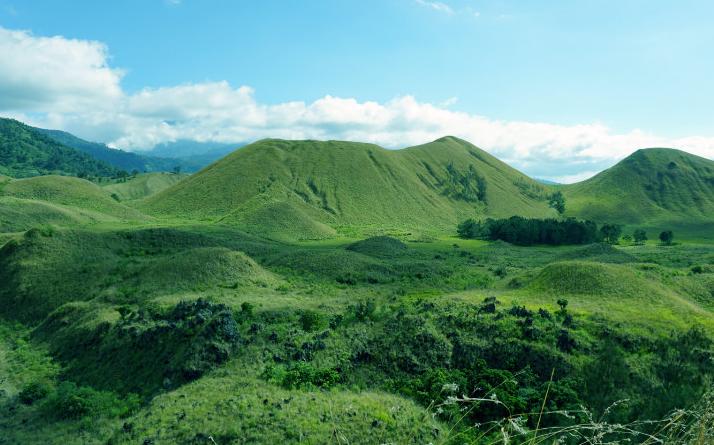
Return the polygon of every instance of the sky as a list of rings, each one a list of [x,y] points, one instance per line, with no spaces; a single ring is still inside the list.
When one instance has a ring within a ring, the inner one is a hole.
[[[0,0],[0,116],[12,117],[37,126],[60,129],[125,150],[144,150],[164,142],[187,140],[244,143],[267,137],[295,139],[336,139],[372,142],[393,149],[424,143],[446,135],[462,137],[534,177],[569,182],[583,180],[640,148],[655,146],[674,147],[712,159],[714,151],[714,1],[608,0],[359,0],[137,0],[109,1]]]

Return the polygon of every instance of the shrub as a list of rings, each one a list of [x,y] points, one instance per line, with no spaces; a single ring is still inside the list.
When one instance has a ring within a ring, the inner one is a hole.
[[[130,394],[124,399],[119,398],[115,393],[108,391],[98,391],[90,387],[78,386],[72,382],[62,382],[48,398],[43,408],[50,415],[59,419],[77,419],[85,417],[114,417],[125,416],[136,410],[140,404],[140,398],[134,394]]]
[[[322,316],[317,312],[310,310],[305,310],[300,313],[299,321],[303,330],[307,332],[311,332],[319,328],[322,324]]]
[[[18,396],[21,403],[28,405],[32,404],[36,401],[43,399],[49,395],[51,388],[46,383],[42,382],[31,382],[24,387],[20,392]]]
[[[336,369],[330,368],[318,368],[306,362],[297,362],[286,369],[281,367],[271,367],[265,370],[264,376],[268,379],[288,389],[312,387],[328,388],[333,386],[339,382],[340,378],[340,374]]]
[[[372,318],[376,309],[376,305],[374,299],[369,299],[362,301],[358,302],[353,308],[356,319],[360,321],[365,321]]]

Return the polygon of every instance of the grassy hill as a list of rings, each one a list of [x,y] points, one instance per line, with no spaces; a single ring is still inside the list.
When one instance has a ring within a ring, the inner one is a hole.
[[[264,140],[242,148],[182,182],[149,198],[141,205],[141,209],[156,215],[204,220],[240,223],[247,218],[244,213],[253,214],[257,202],[268,202],[275,209],[269,213],[272,220],[289,219],[300,213],[300,224],[309,227],[324,224],[341,231],[373,229],[451,230],[459,220],[472,216],[509,216],[513,214],[528,216],[554,215],[545,202],[546,188],[467,142],[451,137],[446,137],[425,145],[398,150],[387,150],[375,145],[340,141],[300,141]]]
[[[100,221],[105,220],[146,221],[147,217],[136,210],[128,207],[111,198],[110,194],[94,183],[83,179],[65,176],[49,175],[15,180],[4,183],[0,191],[0,198],[3,202],[0,206],[0,215],[9,212],[14,208],[22,208],[21,212],[25,218],[32,219],[32,215],[37,216],[37,223],[44,222],[54,222],[55,217],[64,219],[69,214],[75,221],[86,220]]]
[[[141,199],[159,192],[173,185],[187,177],[185,174],[158,173],[152,173],[140,174],[123,182],[118,182],[111,184],[103,185],[103,189],[109,193],[115,195],[122,201],[127,201]]]
[[[100,176],[114,176],[118,171],[109,164],[92,156],[65,145],[49,137],[38,130],[12,119],[0,118],[0,174],[16,177],[26,177],[49,174]]]
[[[674,223],[680,225],[703,223],[711,224],[714,213],[714,162],[679,150],[663,148],[640,149],[612,167],[585,181],[562,187],[566,200],[566,214],[602,222],[607,221],[635,225],[663,227]]]

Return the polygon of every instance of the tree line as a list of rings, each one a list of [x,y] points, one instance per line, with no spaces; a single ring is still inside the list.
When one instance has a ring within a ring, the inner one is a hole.
[[[622,234],[622,226],[617,224],[605,223],[599,227],[595,222],[578,220],[574,218],[558,219],[538,219],[513,216],[509,218],[497,219],[487,219],[481,222],[471,218],[460,223],[457,227],[459,237],[469,239],[501,240],[512,244],[526,246],[539,244],[552,245],[587,244],[598,242],[605,242],[611,244],[618,244]],[[632,235],[627,235],[622,239],[633,240],[635,244],[644,244],[647,239],[646,231],[637,228]],[[671,244],[674,236],[671,230],[660,233],[660,241],[664,244]]]

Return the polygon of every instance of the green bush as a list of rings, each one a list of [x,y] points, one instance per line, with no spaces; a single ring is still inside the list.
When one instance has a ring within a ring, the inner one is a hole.
[[[318,313],[314,311],[310,310],[305,310],[300,313],[299,321],[303,330],[307,332],[311,332],[318,329],[323,323],[322,316]]]
[[[291,365],[287,368],[281,366],[275,367],[268,367],[263,375],[267,380],[289,389],[317,387],[322,388],[329,388],[335,385],[339,382],[341,377],[338,371],[332,368],[317,368],[310,363],[302,362],[298,362]]]
[[[30,405],[39,400],[43,399],[48,396],[51,390],[50,386],[43,382],[31,382],[24,387],[20,392],[18,396],[20,401],[24,404]]]
[[[96,418],[101,417],[124,417],[139,408],[140,400],[138,396],[131,394],[122,400],[115,393],[108,391],[98,391],[90,387],[78,386],[72,382],[62,382],[53,393],[48,396],[43,409],[51,416],[58,419],[78,419],[86,417]]]

